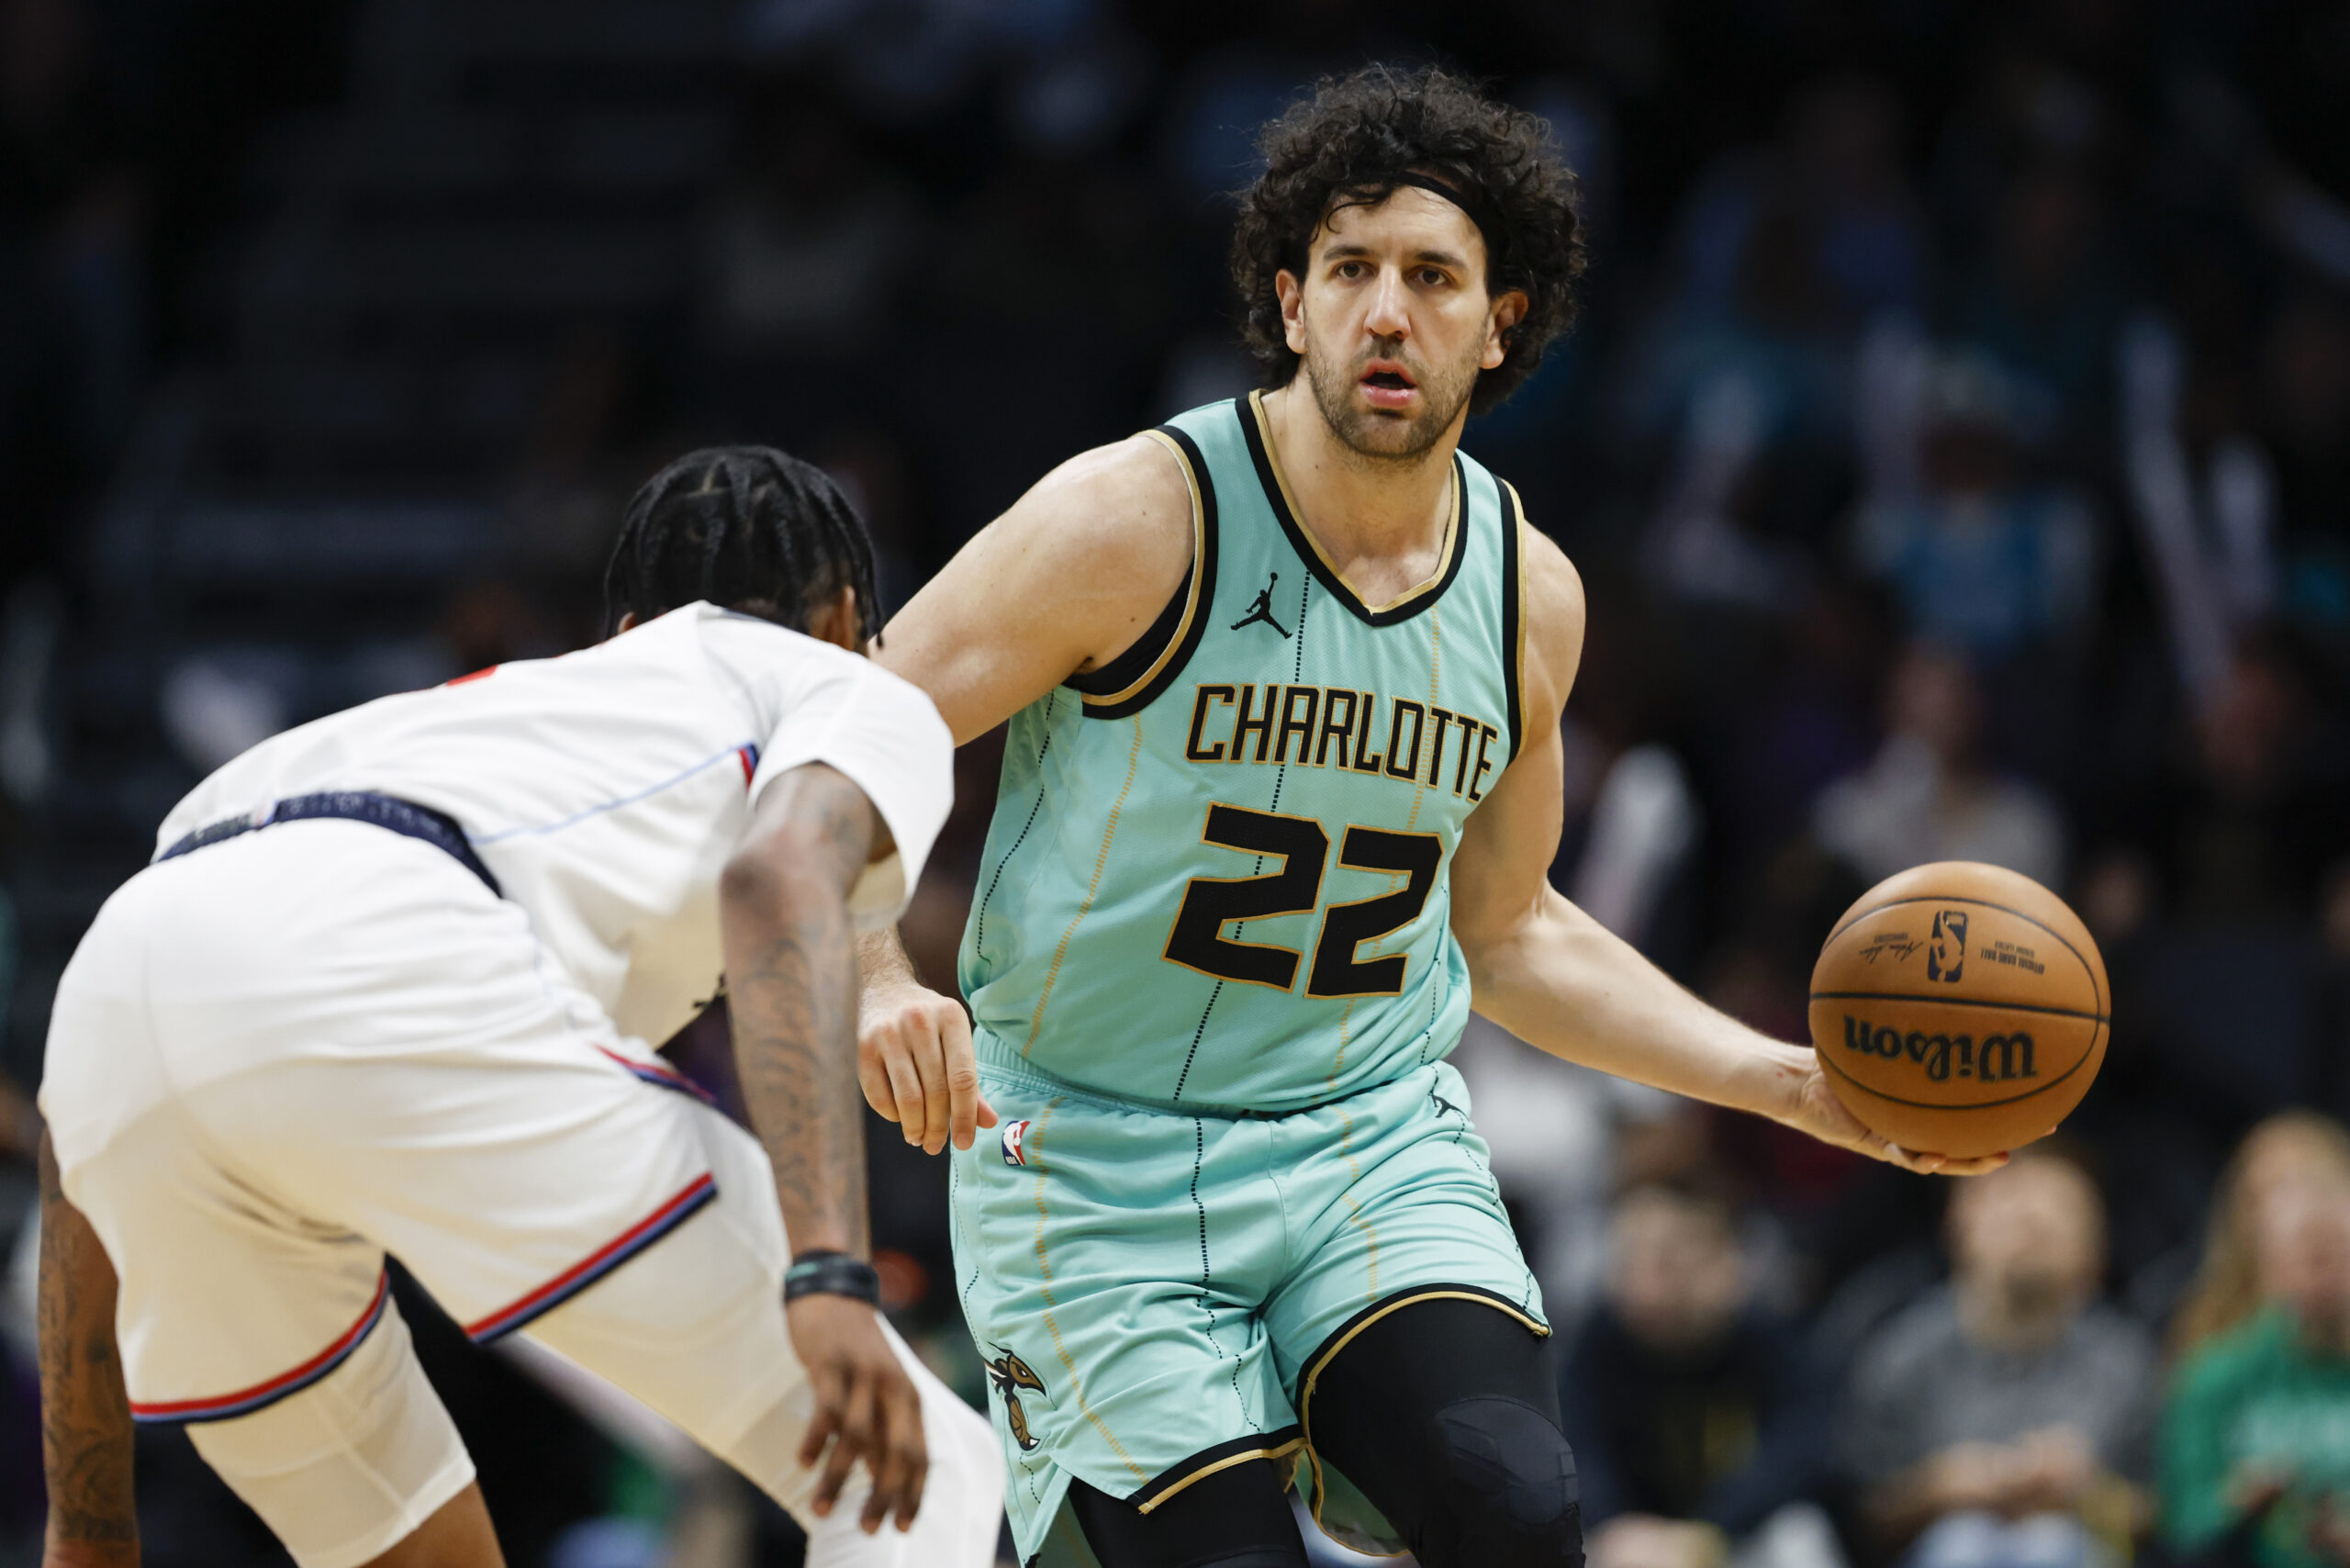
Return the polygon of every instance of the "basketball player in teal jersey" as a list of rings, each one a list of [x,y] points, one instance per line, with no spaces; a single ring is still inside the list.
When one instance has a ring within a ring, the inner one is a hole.
[[[1282,1568],[1306,1561],[1282,1491],[1296,1473],[1326,1530],[1440,1568],[1516,1568],[1580,1562],[1573,1463],[1560,1432],[1541,1303],[1505,1219],[1449,1052],[1472,1008],[1557,1056],[1783,1122],[1919,1170],[1955,1167],[1886,1148],[1833,1101],[1808,1051],[1766,1039],[1693,999],[1547,885],[1563,812],[1559,719],[1579,659],[1585,609],[1577,575],[1501,481],[1456,448],[1466,416],[1507,394],[1566,323],[1581,255],[1567,174],[1536,122],[1437,73],[1372,70],[1329,84],[1266,130],[1267,170],[1242,201],[1234,266],[1273,386],[1065,464],[974,541],[890,623],[876,657],[931,693],[960,741],[1012,721],[1000,795],[960,962],[973,1016],[917,985],[893,942],[868,946],[860,1070],[869,1102],[930,1150],[950,1143],[958,1297],[990,1371],[1022,1559],[1123,1568]]]

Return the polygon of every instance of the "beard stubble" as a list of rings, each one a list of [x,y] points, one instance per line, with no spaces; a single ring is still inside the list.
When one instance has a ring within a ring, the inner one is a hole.
[[[1468,355],[1461,365],[1438,369],[1403,360],[1401,353],[1365,353],[1342,365],[1310,341],[1303,364],[1316,405],[1329,430],[1349,451],[1373,462],[1409,463],[1417,460],[1438,444],[1471,398],[1480,368],[1477,354]],[[1422,399],[1422,413],[1403,420],[1359,406],[1354,400],[1363,364],[1375,356],[1393,358],[1409,364]]]

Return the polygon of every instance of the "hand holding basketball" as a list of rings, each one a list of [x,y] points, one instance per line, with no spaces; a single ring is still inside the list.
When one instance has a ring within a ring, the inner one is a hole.
[[[1949,861],[1914,868],[1878,884],[1839,920],[1814,969],[1809,1005],[1810,1030],[1823,1075],[1841,1104],[1872,1131],[1902,1148],[1964,1159],[2013,1149],[2048,1134],[2079,1103],[2102,1061],[2109,1034],[2109,991],[2101,958],[2086,927],[2064,902],[2028,877],[1986,865]]]
[[[1839,1097],[1828,1074],[1810,1060],[1814,1053],[1799,1051],[1806,1061],[1792,1105],[1773,1118],[1819,1141],[1897,1166],[1915,1174],[1962,1176],[1985,1174],[2006,1164],[2005,1152],[1977,1157],[1960,1157],[1914,1151],[1894,1144],[1859,1120]]]

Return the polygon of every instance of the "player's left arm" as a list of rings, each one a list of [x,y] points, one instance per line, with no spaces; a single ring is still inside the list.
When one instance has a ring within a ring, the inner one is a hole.
[[[743,844],[728,863],[721,881],[722,934],[737,1068],[748,1114],[771,1163],[788,1238],[796,1257],[817,1250],[868,1257],[862,1099],[856,1074],[857,978],[848,896],[867,866],[885,860],[895,847],[881,812],[856,783],[831,766],[811,762],[779,774],[762,790]],[[901,1529],[912,1527],[928,1467],[918,1396],[880,1328],[876,1309],[846,1295],[811,1293],[787,1305],[792,1344],[809,1375],[816,1406],[803,1439],[800,1462],[808,1466],[832,1446],[813,1502],[819,1516],[829,1513],[856,1460],[864,1460],[873,1484],[860,1524],[869,1534],[894,1512]]]
[[[1771,1039],[1698,1000],[1553,889],[1546,877],[1560,841],[1563,814],[1563,753],[1559,722],[1581,658],[1586,609],[1580,577],[1555,543],[1528,527],[1522,540],[1528,590],[1525,736],[1519,755],[1467,822],[1451,867],[1452,925],[1471,969],[1473,1009],[1527,1042],[1561,1058],[1696,1099],[1768,1116],[1830,1142],[1923,1172],[1962,1173],[1994,1168],[1999,1160],[1957,1161],[1904,1152],[1867,1130],[1834,1098],[1810,1049]]]
[[[38,1148],[41,1205],[38,1322],[44,1465],[48,1506],[43,1568],[134,1568],[140,1560],[133,1489],[133,1430],[115,1330],[117,1276],[92,1226],[65,1197],[53,1151],[45,1134]]]

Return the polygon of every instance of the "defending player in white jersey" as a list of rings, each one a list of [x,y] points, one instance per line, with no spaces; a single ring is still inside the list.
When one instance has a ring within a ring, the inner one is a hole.
[[[130,1464],[132,1422],[176,1422],[306,1568],[500,1562],[469,1457],[418,1364],[383,1274],[394,1252],[477,1341],[520,1330],[625,1388],[730,1462],[800,1518],[815,1564],[959,1568],[992,1561],[1002,1480],[990,1431],[889,1332],[867,1262],[851,936],[901,910],[951,802],[950,737],[927,698],[853,652],[872,631],[871,550],[856,514],[820,471],[769,449],[693,453],[638,493],[607,580],[615,636],[564,658],[512,664],[321,720],[270,740],[209,778],[165,820],[155,862],[108,900],[60,983],[46,1062],[41,1349],[50,1566],[137,1562]],[[725,1120],[653,1053],[724,979],[755,1139]]]

